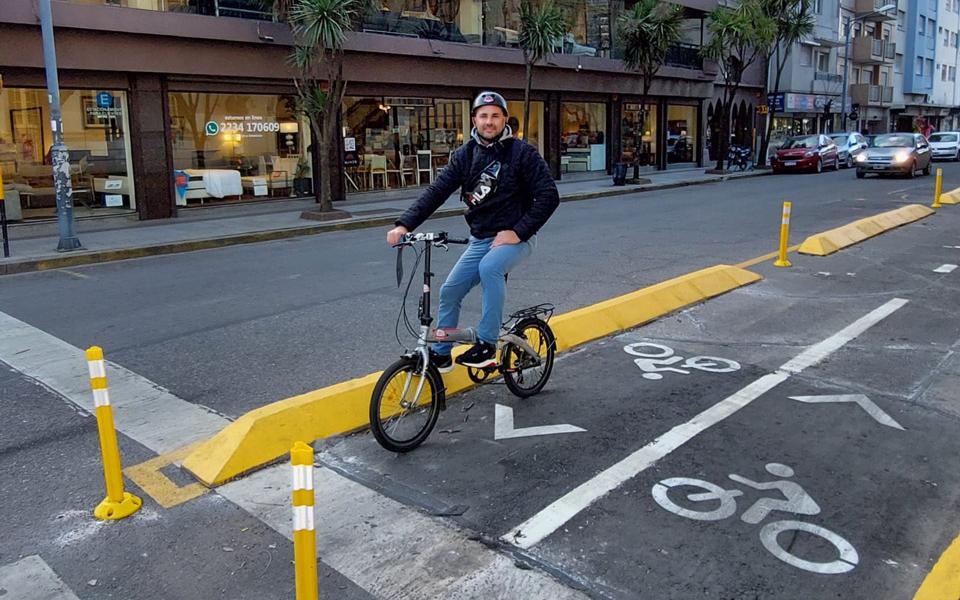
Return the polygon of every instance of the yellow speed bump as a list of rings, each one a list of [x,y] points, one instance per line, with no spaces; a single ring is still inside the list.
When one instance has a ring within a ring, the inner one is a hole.
[[[206,485],[215,486],[283,457],[297,440],[309,441],[362,429],[369,424],[369,403],[373,388],[380,376],[379,372],[273,403],[244,414],[213,437],[197,446],[183,461],[182,466]],[[595,339],[626,330],[693,304],[760,280],[761,276],[737,267],[718,265],[675,278],[616,298],[554,317],[549,323],[557,336],[557,350],[562,351]],[[448,397],[473,386],[464,367],[457,366],[452,372],[442,376]],[[465,347],[458,347],[453,354],[461,353]]]
[[[939,203],[943,205],[953,205],[960,204],[960,188],[956,188],[956,189],[946,192],[941,193]]]
[[[914,600],[951,600],[960,599],[960,537],[957,537],[946,550],[931,570],[914,596]]]
[[[918,204],[914,204],[859,220],[835,229],[810,236],[800,246],[799,253],[820,256],[825,256],[879,234],[902,225],[924,218],[935,213],[932,209]]]

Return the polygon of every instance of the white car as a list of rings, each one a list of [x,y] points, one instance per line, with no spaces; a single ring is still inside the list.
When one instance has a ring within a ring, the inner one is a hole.
[[[960,132],[937,132],[930,135],[928,140],[932,150],[932,157],[936,160],[960,160]]]

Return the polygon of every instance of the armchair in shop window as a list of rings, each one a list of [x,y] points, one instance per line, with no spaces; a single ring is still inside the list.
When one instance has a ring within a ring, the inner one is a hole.
[[[388,175],[392,173],[396,174],[399,187],[405,187],[407,184],[406,177],[410,177],[415,180],[415,156],[404,156],[402,153],[400,156],[399,167],[395,169],[389,167],[393,166],[391,161],[388,160],[388,166],[387,171]]]
[[[92,209],[97,204],[94,190],[93,177],[88,172],[88,163],[85,156],[80,159],[76,165],[71,165],[70,169],[71,173],[71,183],[73,198],[88,208]],[[86,202],[83,198],[87,198]]]

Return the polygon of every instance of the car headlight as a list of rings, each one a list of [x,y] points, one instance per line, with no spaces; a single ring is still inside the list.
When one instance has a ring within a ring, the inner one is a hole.
[[[808,151],[806,152],[805,152],[804,156],[808,158],[813,156],[817,153],[813,151]]]
[[[895,154],[893,158],[894,162],[901,163],[907,162],[910,158],[910,153],[908,152],[902,151]]]
[[[856,161],[859,162],[866,162],[867,158],[868,158],[866,153],[862,153],[856,156]]]

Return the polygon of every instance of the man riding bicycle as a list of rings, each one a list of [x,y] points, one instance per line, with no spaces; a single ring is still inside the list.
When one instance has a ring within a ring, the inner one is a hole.
[[[477,330],[477,343],[457,359],[458,363],[475,369],[496,365],[496,347],[506,295],[505,274],[530,255],[536,243],[535,235],[559,205],[559,196],[555,183],[544,160],[533,146],[513,137],[513,131],[507,124],[507,103],[499,93],[484,90],[473,102],[471,115],[474,127],[469,141],[454,152],[449,162],[436,179],[400,217],[387,235],[388,244],[397,244],[403,235],[417,229],[459,186],[466,209],[464,215],[471,232],[469,244],[441,287],[437,328],[457,328],[462,300],[473,287],[480,283],[482,296],[481,318]],[[439,343],[431,351],[431,361],[443,374],[453,369],[450,343]]]

